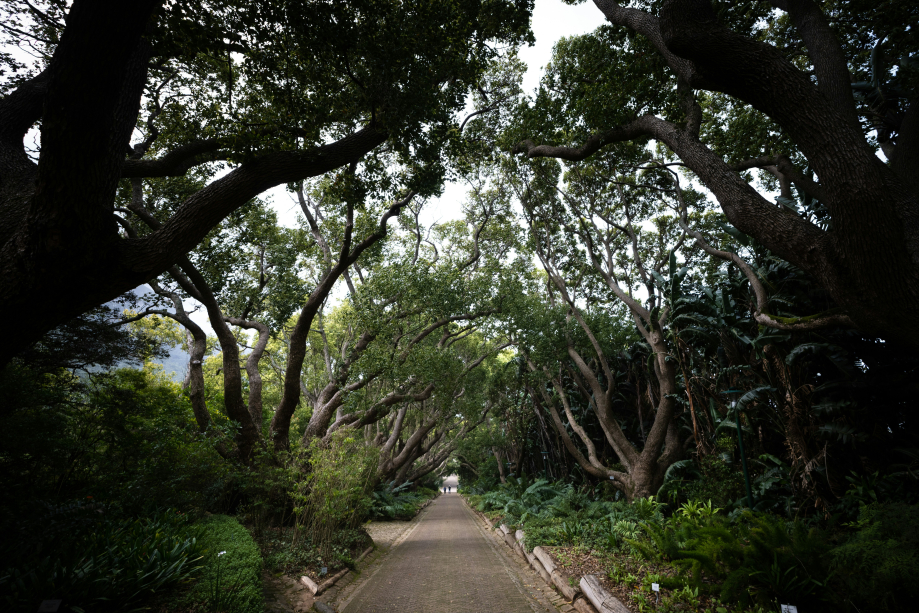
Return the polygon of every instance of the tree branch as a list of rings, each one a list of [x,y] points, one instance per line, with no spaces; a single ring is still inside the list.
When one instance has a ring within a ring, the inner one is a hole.
[[[631,140],[648,134],[647,121],[648,116],[644,116],[624,125],[588,137],[582,146],[575,148],[562,146],[536,145],[530,140],[525,140],[516,145],[513,149],[512,153],[524,153],[528,158],[549,157],[563,159],[570,161],[581,161],[608,144]]]

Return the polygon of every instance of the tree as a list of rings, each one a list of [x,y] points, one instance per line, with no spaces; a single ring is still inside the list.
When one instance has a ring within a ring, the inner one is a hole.
[[[369,443],[381,448],[378,479],[402,481],[418,479],[442,466],[463,436],[480,424],[497,400],[491,396],[491,371],[499,353],[511,344],[505,337],[488,325],[489,318],[500,311],[519,285],[513,275],[503,269],[503,258],[515,246],[516,235],[499,203],[479,196],[467,210],[467,221],[436,224],[427,230],[418,224],[418,207],[401,218],[408,230],[392,236],[385,250],[353,267],[356,278],[346,277],[351,292],[348,303],[321,317],[309,338],[307,367],[301,375],[301,388],[312,412],[303,428],[303,444],[318,438],[325,444],[342,431],[363,432]],[[303,208],[311,226],[327,223],[316,208]]]
[[[200,431],[211,433],[213,424],[205,394],[205,333],[189,316],[186,300],[195,300],[206,309],[221,349],[215,366],[222,379],[223,413],[238,425],[235,450],[223,449],[248,461],[257,445],[266,443],[281,451],[290,449],[292,427],[300,437],[299,421],[306,415],[301,444],[307,448],[317,440],[329,445],[332,434],[341,429],[392,431],[389,439],[375,441],[386,449],[381,475],[401,478],[436,469],[453,448],[456,432],[475,427],[482,420],[468,399],[462,424],[455,420],[460,411],[450,393],[469,399],[464,380],[508,344],[479,335],[480,321],[498,311],[505,296],[513,292],[514,278],[503,273],[501,259],[512,247],[517,234],[510,232],[506,212],[487,200],[471,205],[468,223],[452,222],[425,230],[418,225],[419,204],[399,219],[404,228],[388,238],[387,221],[411,205],[412,194],[394,203],[366,201],[359,211],[336,190],[334,178],[294,187],[303,213],[301,229],[278,229],[274,215],[256,200],[233,214],[210,233],[198,248],[150,285],[169,308],[153,305],[134,317],[167,316],[184,326],[191,337],[188,390]],[[174,186],[169,179],[148,181],[147,197],[138,178],[116,218],[128,235],[137,236],[135,224],[147,225],[150,234],[161,224],[148,208],[165,217],[186,186],[184,177]],[[331,290],[343,278],[350,293],[347,303],[325,314]],[[277,402],[265,405],[262,371],[272,372]],[[233,328],[256,331],[253,341]]]
[[[548,307],[566,317],[558,332],[561,355],[538,355],[533,346],[526,356],[530,372],[541,375],[529,389],[533,402],[548,411],[553,425],[570,453],[585,472],[600,478],[614,477],[614,483],[629,499],[651,495],[657,490],[668,467],[681,457],[684,447],[676,424],[678,368],[667,329],[672,289],[687,270],[677,271],[675,252],[686,237],[671,218],[654,217],[660,210],[658,191],[620,177],[613,177],[601,157],[568,173],[565,189],[551,188],[557,182],[549,164],[542,164],[544,176],[524,185],[520,197],[530,229],[531,243],[548,277]],[[650,351],[648,361],[654,372],[649,377],[648,397],[655,400],[646,434],[641,416],[642,440],[638,446],[629,438],[617,414],[617,398],[622,395],[617,364],[625,323],[630,318]],[[599,458],[595,444],[574,413],[572,393],[583,396],[623,469],[610,469]],[[658,227],[656,240],[651,240],[640,224],[654,221]],[[649,294],[645,305],[633,293],[641,285]],[[672,283],[663,282],[668,267]],[[562,404],[567,425],[557,408]]]
[[[731,224],[813,277],[835,300],[834,324],[844,319],[869,332],[914,345],[919,344],[919,324],[905,314],[919,311],[919,166],[919,106],[914,69],[915,33],[896,24],[915,22],[916,6],[875,9],[873,2],[816,3],[809,0],[720,4],[717,9],[704,0],[641,1],[630,7],[604,0],[594,0],[610,24],[587,36],[562,42],[534,106],[518,123],[516,150],[530,158],[555,157],[574,164],[618,143],[660,143],[714,195]],[[751,185],[750,169],[763,169],[782,192],[777,203],[770,202]],[[757,319],[766,325],[793,326],[797,321],[778,322],[762,310]],[[877,157],[873,129],[890,157],[886,164]],[[881,59],[900,54],[896,75]],[[806,210],[796,208],[794,193]],[[807,209],[819,212],[817,223]],[[538,136],[547,143],[538,145],[532,140]]]
[[[237,257],[222,257],[216,262],[196,254],[210,270],[203,271],[187,256],[169,270],[169,289],[153,279],[150,284],[155,293],[171,302],[172,311],[149,307],[135,319],[155,314],[166,316],[185,326],[192,339],[189,366],[189,392],[200,429],[206,432],[211,425],[203,394],[204,386],[203,364],[206,339],[203,330],[189,317],[183,299],[193,298],[205,307],[221,347],[224,407],[227,416],[238,424],[237,453],[247,462],[262,435],[263,407],[260,362],[272,331],[268,325],[284,322],[297,307],[296,301],[305,295],[302,308],[290,333],[288,359],[281,401],[271,420],[270,437],[278,448],[287,449],[291,417],[300,400],[299,374],[306,354],[306,338],[314,318],[338,280],[363,252],[387,236],[387,223],[414,195],[410,193],[407,197],[386,207],[375,226],[360,228],[368,233],[360,241],[354,242],[355,214],[353,202],[345,204],[345,220],[339,229],[337,257],[329,250],[331,236],[324,237],[314,222],[312,228],[316,246],[323,246],[326,257],[325,265],[315,271],[315,285],[311,291],[302,287],[295,265],[298,242],[296,234],[277,228],[273,213],[259,223],[258,208],[236,223],[223,226],[243,225],[249,238],[248,245],[231,232]],[[154,232],[162,225],[147,209],[141,180],[135,179],[127,209],[119,209],[126,217],[115,216],[129,238],[138,236],[131,222],[136,218]],[[247,403],[243,398],[243,386],[237,338],[230,325],[257,331],[257,339],[245,363],[249,386]],[[205,253],[220,251],[218,238],[210,235]],[[376,218],[376,207],[367,207],[364,217]],[[243,265],[247,251],[252,257],[248,269]],[[215,285],[229,291],[215,292]],[[270,293],[278,294],[269,301]]]
[[[531,2],[346,2],[212,1],[192,5],[151,0],[136,3],[76,1],[71,6],[54,0],[45,3],[15,2],[4,8],[7,36],[31,44],[43,57],[34,71],[14,81],[0,104],[0,269],[4,315],[18,314],[4,363],[51,328],[168,270],[227,215],[269,188],[351,166],[356,190],[386,192],[393,167],[411,188],[427,194],[436,191],[443,170],[438,154],[465,96],[495,52],[493,43],[526,40]],[[112,216],[116,188],[123,179],[184,175],[189,169],[221,160],[231,171],[194,192],[151,234],[136,238],[120,237]],[[41,138],[37,164],[25,153],[22,137],[39,121]]]

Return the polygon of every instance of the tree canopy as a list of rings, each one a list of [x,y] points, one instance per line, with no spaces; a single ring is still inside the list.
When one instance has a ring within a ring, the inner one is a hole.
[[[4,308],[25,318],[11,340],[17,353],[47,330],[158,275],[197,245],[221,220],[270,187],[334,172],[336,185],[353,200],[391,195],[406,188],[425,195],[437,191],[444,168],[438,151],[449,141],[458,111],[498,46],[519,42],[527,38],[530,2],[327,2],[199,3],[194,6],[154,1],[138,3],[48,2],[42,10],[27,2],[10,3],[4,11],[11,25],[3,30],[13,42],[23,39],[41,55],[38,63],[12,76],[0,107],[2,134],[2,247]],[[111,217],[120,180],[184,175],[221,160],[229,172],[211,180],[188,192],[158,229],[146,236],[120,237]],[[41,145],[35,162],[23,150],[23,136],[40,121]],[[52,299],[63,291],[66,302]]]
[[[19,509],[0,516],[12,526],[34,500],[65,502],[102,493],[125,518],[142,516],[158,496],[190,512],[235,512],[255,534],[304,530],[323,561],[368,517],[408,516],[453,471],[483,506],[522,526],[534,516],[535,539],[554,534],[614,549],[660,546],[659,560],[697,559],[683,551],[717,532],[740,550],[762,532],[787,551],[818,541],[784,532],[784,520],[825,527],[857,549],[888,504],[916,503],[919,448],[916,412],[919,329],[919,77],[915,3],[850,0],[710,3],[700,0],[596,1],[596,30],[558,41],[535,92],[524,92],[519,46],[531,42],[531,0],[164,2],[13,0],[0,9],[3,43],[34,54],[0,52],[0,307],[11,344],[0,359],[0,470],[16,490]],[[465,195],[452,218],[430,221],[428,209],[447,181],[463,184]],[[743,572],[759,581],[782,564],[807,565],[830,549],[818,542],[806,563],[775,557]],[[297,210],[296,223],[281,224],[265,192],[283,193]],[[171,350],[188,354],[181,383],[156,365]],[[612,526],[604,538],[561,521],[562,516]],[[834,575],[815,561],[814,583],[824,590]],[[151,487],[173,465],[173,489]],[[114,463],[125,469],[126,492],[118,492]],[[714,561],[705,573],[729,573]]]

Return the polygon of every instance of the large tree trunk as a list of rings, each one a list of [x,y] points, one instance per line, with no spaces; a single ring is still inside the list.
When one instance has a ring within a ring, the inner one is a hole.
[[[203,372],[203,365],[206,349],[206,335],[202,329],[189,318],[177,319],[188,330],[191,337],[187,378],[187,389],[195,418],[201,432],[207,432],[211,425],[210,415],[207,409],[204,391],[205,387]]]
[[[110,264],[121,260],[118,248],[120,241],[112,215],[112,203],[146,80],[151,45],[142,37],[161,0],[139,0],[135,2],[76,0],[68,13],[67,24],[47,70],[0,103],[0,117],[4,124],[0,131],[0,173],[0,228],[0,293],[4,297],[0,307],[3,317],[13,313],[18,324],[9,330],[8,347],[0,366],[47,331],[76,316],[139,285],[143,280],[112,288]],[[34,123],[41,119],[41,160],[37,168],[25,158],[22,139]],[[89,298],[87,286],[110,286],[110,290]]]
[[[248,404],[248,410],[252,421],[256,429],[261,433],[263,418],[262,379],[259,369],[259,363],[269,340],[269,329],[265,324],[233,317],[225,317],[226,321],[233,325],[256,330],[258,334],[258,339],[247,358],[245,366],[249,385]]]
[[[787,3],[786,8],[805,42],[816,73],[817,83],[785,59],[777,48],[732,32],[716,21],[710,3],[697,0],[671,0],[661,9],[660,28],[665,45],[673,53],[692,62],[697,73],[693,79],[700,88],[723,92],[747,103],[775,120],[798,146],[819,178],[822,198],[833,218],[833,229],[823,233],[800,218],[773,206],[771,211],[749,206],[754,194],[738,197],[738,187],[752,193],[752,188],[725,172],[725,165],[712,166],[696,147],[689,146],[683,134],[673,140],[672,148],[715,194],[729,220],[773,251],[813,275],[863,330],[919,345],[919,322],[904,313],[919,312],[919,201],[894,172],[876,157],[858,125],[845,58],[822,13],[812,3]],[[790,226],[784,236],[777,225]]]

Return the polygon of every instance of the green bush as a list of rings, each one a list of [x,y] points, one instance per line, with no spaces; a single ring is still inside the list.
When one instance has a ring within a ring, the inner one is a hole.
[[[713,504],[722,508],[730,506],[732,502],[742,496],[744,492],[742,473],[738,469],[739,460],[735,460],[736,444],[734,437],[725,436],[719,438],[716,442],[716,453],[705,455],[699,458],[697,478],[690,480],[680,488],[680,494],[688,500],[712,500]]]
[[[364,445],[363,438],[355,438],[349,429],[335,431],[327,442],[314,440],[303,455],[309,466],[307,476],[297,485],[294,495],[298,517],[297,524],[307,532],[321,551],[324,559],[332,558],[333,538],[336,532],[344,528],[356,528],[368,515],[371,502],[370,497],[379,460],[379,448]]]
[[[392,520],[397,519],[406,520],[410,519],[416,515],[424,503],[438,495],[437,491],[419,487],[415,492],[407,490],[412,484],[406,483],[394,488],[391,483],[376,490],[372,494],[372,500],[370,510],[370,518],[378,520]]]
[[[912,610],[919,595],[919,505],[896,504],[875,504],[863,506],[856,526],[857,530],[847,542],[831,552],[831,565],[838,591],[844,595],[844,605],[857,610],[896,611]]]
[[[329,574],[343,568],[355,569],[355,559],[374,543],[364,529],[342,529],[333,534],[331,541],[331,557],[325,557],[310,536],[294,528],[278,528],[265,531],[258,540],[262,553],[265,568],[272,572],[279,572],[294,576],[302,575],[307,573],[322,574],[321,570],[324,566]]]
[[[49,385],[71,387],[70,393],[56,397],[47,389],[33,404],[0,414],[0,480],[4,485],[5,502],[0,506],[0,520],[31,515],[36,501],[55,502],[92,497],[95,501],[118,507],[124,516],[144,516],[152,509],[170,507],[184,510],[209,508],[213,501],[220,498],[230,465],[215,451],[213,441],[198,432],[190,404],[179,384],[168,379],[159,368],[146,367],[142,370],[124,368],[83,378],[76,377],[49,379]]]
[[[589,491],[577,488],[570,484],[551,483],[541,478],[531,482],[523,478],[511,478],[497,490],[468,497],[469,503],[482,512],[503,514],[503,522],[511,526],[521,526],[526,532],[526,545],[528,549],[538,546],[576,545],[598,549],[618,550],[626,544],[624,539],[637,537],[640,532],[638,521],[643,520],[662,520],[662,505],[652,497],[630,504],[624,501],[592,500]]]
[[[61,599],[70,610],[118,610],[191,578],[201,570],[203,545],[195,539],[196,531],[189,526],[184,516],[171,510],[147,518],[133,519],[109,519],[100,505],[71,504],[52,508],[42,516],[41,530],[24,525],[24,533],[7,532],[8,544],[0,554],[0,601],[6,610],[34,610],[44,599]]]
[[[206,604],[208,609],[225,613],[260,613],[263,609],[262,576],[262,561],[259,549],[249,533],[235,518],[223,515],[212,515],[201,520],[195,525],[201,529],[199,541],[204,550],[203,571],[199,580],[191,591],[184,596],[185,604]]]
[[[787,523],[773,516],[756,515],[747,510],[734,525],[724,517],[713,515],[700,522],[697,518],[678,518],[667,525],[645,524],[651,546],[664,558],[693,571],[693,584],[702,586],[701,571],[706,571],[720,583],[720,597],[722,601],[739,603],[748,607],[753,601],[765,607],[778,600],[814,610],[820,608],[827,597],[826,589],[829,573],[826,564],[826,554],[830,548],[827,535],[798,521]]]

